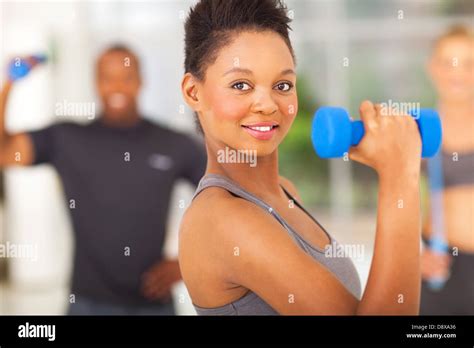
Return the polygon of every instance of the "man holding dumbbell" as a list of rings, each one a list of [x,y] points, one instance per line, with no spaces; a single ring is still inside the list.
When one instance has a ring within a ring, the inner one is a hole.
[[[75,206],[71,211],[75,239],[74,262],[71,293],[74,299],[69,308],[69,314],[89,314],[116,315],[175,314],[170,287],[181,278],[177,260],[165,260],[163,254],[164,232],[171,190],[176,180],[181,177],[196,185],[205,170],[205,154],[202,148],[188,137],[155,125],[141,117],[136,103],[141,84],[138,58],[125,46],[112,46],[101,55],[97,63],[97,90],[103,105],[103,111],[99,119],[85,126],[71,123],[59,123],[41,130],[17,134],[9,134],[5,128],[5,110],[9,92],[16,82],[43,61],[42,57],[34,56],[12,61],[9,78],[2,90],[0,110],[0,168],[16,165],[52,164],[56,168],[63,183],[67,201],[74,200]]]

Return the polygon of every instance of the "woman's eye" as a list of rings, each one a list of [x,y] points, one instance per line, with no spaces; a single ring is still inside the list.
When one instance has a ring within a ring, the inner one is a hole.
[[[280,84],[276,85],[276,89],[280,90],[278,91],[283,91],[285,92],[290,90],[293,86],[292,84],[285,82],[283,83],[278,83]]]
[[[232,88],[237,89],[243,91],[245,91],[250,89],[250,87],[247,83],[243,82],[239,82],[232,85]]]

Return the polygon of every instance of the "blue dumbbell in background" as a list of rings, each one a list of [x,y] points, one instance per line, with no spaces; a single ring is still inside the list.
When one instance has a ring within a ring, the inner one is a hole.
[[[333,158],[342,157],[348,151],[350,147],[358,145],[364,135],[364,126],[361,120],[352,121],[347,111],[342,108],[336,107],[321,107],[315,114],[313,119],[311,136],[313,145],[318,155],[322,158]],[[422,142],[422,157],[432,157],[437,153],[441,145],[442,133],[441,123],[438,115],[436,111],[432,109],[420,109],[418,114],[414,112],[410,113],[416,120],[419,129]]]
[[[448,253],[449,248],[445,240],[440,236],[436,236],[429,241],[429,246],[430,250],[436,254],[440,255],[444,255]],[[435,276],[427,280],[428,287],[433,291],[437,291],[441,290],[444,286],[449,276]]]
[[[36,64],[43,63],[47,61],[47,56],[42,54],[38,54],[23,58],[16,58],[11,61],[8,66],[8,76],[11,81],[15,81],[24,77],[25,77]]]

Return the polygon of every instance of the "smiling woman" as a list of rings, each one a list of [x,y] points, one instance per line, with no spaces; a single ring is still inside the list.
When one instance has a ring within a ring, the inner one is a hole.
[[[200,0],[190,11],[185,26],[185,74],[182,81],[182,93],[187,103],[195,112],[205,139],[208,159],[207,170],[183,219],[180,232],[179,258],[182,274],[198,314],[258,315],[270,314],[414,314],[418,312],[419,294],[419,258],[420,220],[418,187],[421,145],[416,124],[410,117],[398,116],[382,119],[380,107],[367,101],[361,104],[360,113],[366,127],[364,140],[350,152],[351,158],[374,168],[380,176],[380,186],[377,237],[372,267],[365,294],[361,296],[360,282],[353,264],[347,256],[326,257],[326,247],[337,247],[337,242],[301,205],[297,191],[290,181],[278,175],[278,148],[290,129],[298,110],[296,88],[295,59],[288,32],[290,22],[285,5],[278,0]],[[252,151],[257,154],[257,165],[233,161],[223,161],[219,154],[229,148],[238,151]],[[396,204],[402,198],[405,209],[397,209]]]

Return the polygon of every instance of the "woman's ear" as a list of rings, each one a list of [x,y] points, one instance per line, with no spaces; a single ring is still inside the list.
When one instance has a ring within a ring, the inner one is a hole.
[[[181,88],[184,99],[187,104],[191,108],[195,111],[199,111],[200,105],[199,100],[197,96],[198,88],[195,77],[190,74],[191,73],[186,73],[183,77],[181,84]]]

